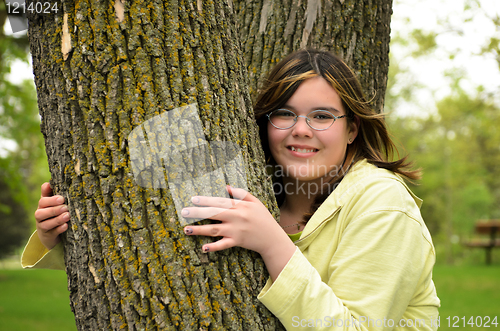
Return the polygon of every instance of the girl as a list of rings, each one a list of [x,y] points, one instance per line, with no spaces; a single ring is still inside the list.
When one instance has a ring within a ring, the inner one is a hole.
[[[408,189],[402,178],[418,179],[418,172],[409,170],[405,158],[389,162],[395,148],[388,135],[383,116],[374,112],[369,106],[353,73],[341,59],[327,52],[314,50],[303,50],[290,54],[274,68],[264,85],[256,103],[255,110],[267,163],[272,166],[274,187],[280,209],[279,224],[259,200],[241,189],[228,187],[229,194],[242,200],[235,205],[232,199],[196,196],[192,200],[196,206],[183,209],[183,217],[210,218],[221,222],[216,224],[185,226],[185,234],[218,237],[223,239],[202,246],[205,252],[214,252],[237,245],[260,253],[271,277],[258,297],[281,321],[288,330],[309,328],[319,330],[334,327],[347,330],[437,330],[439,304],[432,278],[435,253],[431,238],[419,211],[421,201]],[[36,215],[39,244],[52,251],[59,240],[58,235],[67,229],[67,209],[51,195],[49,186],[45,185]],[[30,262],[26,256],[25,265],[37,261],[37,255]]]

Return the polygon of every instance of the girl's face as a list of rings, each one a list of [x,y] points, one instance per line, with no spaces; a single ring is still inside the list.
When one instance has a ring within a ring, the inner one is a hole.
[[[278,129],[268,122],[268,137],[270,150],[274,159],[282,168],[284,177],[290,179],[294,178],[300,181],[326,181],[337,174],[344,160],[349,139],[354,140],[357,134],[357,127],[355,123],[348,125],[347,118],[336,119],[332,126],[323,131],[314,130],[307,124],[305,117],[298,117],[295,125],[288,129]],[[338,117],[346,114],[339,95],[331,85],[323,78],[319,76],[305,80],[301,83],[296,91],[290,98],[283,108],[293,111],[297,115],[307,116],[311,112],[315,110],[326,110]]]

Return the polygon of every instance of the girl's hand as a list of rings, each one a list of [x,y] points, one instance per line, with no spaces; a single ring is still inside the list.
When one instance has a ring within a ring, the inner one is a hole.
[[[38,208],[35,212],[36,225],[37,233],[42,244],[49,250],[53,248],[61,240],[59,235],[67,230],[68,226],[67,223],[70,219],[68,209],[66,205],[64,205],[64,198],[61,196],[53,196],[53,193],[49,183],[44,183],[41,188],[41,197],[39,201]]]
[[[205,218],[222,221],[221,223],[195,226],[190,224],[183,229],[187,235],[200,235],[223,238],[215,242],[203,246],[203,252],[213,252],[237,246],[258,252],[263,258],[267,268],[273,280],[277,277],[295,251],[295,246],[288,236],[281,228],[264,205],[256,198],[244,190],[227,186],[229,194],[239,200],[216,197],[196,196],[192,198],[192,202],[201,207],[187,207],[182,210],[182,215],[187,218]]]

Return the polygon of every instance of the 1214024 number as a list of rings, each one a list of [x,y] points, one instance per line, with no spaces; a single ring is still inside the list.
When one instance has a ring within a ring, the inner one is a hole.
[[[465,316],[461,317],[457,316],[449,316],[446,318],[448,322],[448,327],[464,327],[467,325],[471,327],[481,327],[485,328],[492,327],[498,327],[497,316],[489,317],[491,316],[473,316],[467,319]]]

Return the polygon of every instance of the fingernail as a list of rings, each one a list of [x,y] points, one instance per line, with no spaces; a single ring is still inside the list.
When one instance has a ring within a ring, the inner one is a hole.
[[[209,247],[208,246],[205,246],[202,248],[203,252],[207,253],[205,252],[209,252]]]
[[[68,207],[65,205],[61,207],[61,213],[68,212]]]
[[[68,212],[67,212],[65,213],[64,213],[62,217],[64,221],[65,220],[66,221],[70,219],[70,216]]]
[[[193,232],[192,228],[185,228],[184,230],[185,234],[192,234]]]
[[[57,203],[60,204],[64,203],[64,198],[61,196],[59,196],[56,200]]]
[[[200,201],[201,200],[197,197],[192,197],[192,199],[191,199],[193,203],[199,203]]]
[[[185,209],[182,209],[181,214],[183,216],[185,216],[189,215],[189,210]]]

